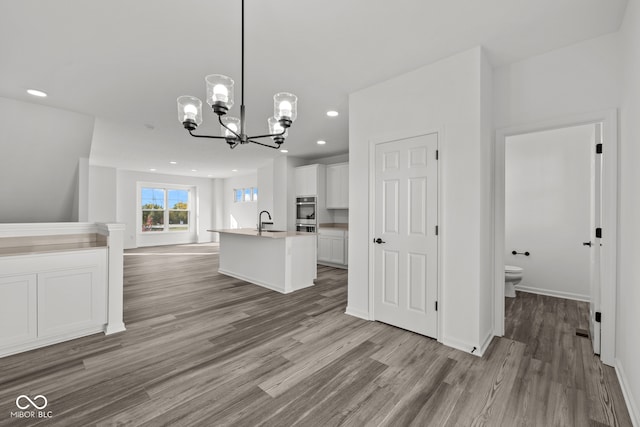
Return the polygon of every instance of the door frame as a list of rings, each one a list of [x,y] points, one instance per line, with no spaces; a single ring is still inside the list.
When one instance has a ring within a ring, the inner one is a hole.
[[[572,115],[540,122],[498,129],[494,143],[494,228],[495,232],[494,247],[494,276],[495,280],[494,295],[494,335],[503,336],[505,315],[504,302],[505,229],[505,147],[506,139],[511,136],[588,124],[603,123],[603,143],[604,153],[602,173],[602,215],[601,222],[606,243],[601,249],[601,310],[603,314],[601,324],[601,361],[613,367],[615,360],[616,299],[617,287],[618,181],[618,111],[614,109],[602,111]]]
[[[376,137],[369,140],[369,212],[368,223],[369,227],[368,240],[368,296],[369,320],[376,321],[374,306],[374,264],[375,260],[374,253],[375,247],[373,241],[375,234],[375,172],[376,146],[380,144],[429,135],[436,134],[439,160],[443,158],[444,130],[440,128],[435,130],[428,130],[419,133],[411,132],[396,132],[388,133],[381,137]],[[438,309],[436,315],[436,328],[437,334],[435,338],[438,342],[442,342],[443,332],[442,314],[444,310],[442,283],[443,261],[441,256],[442,250],[442,231],[443,227],[442,204],[442,184],[443,162],[438,160],[437,181],[437,221],[440,231],[437,237],[437,291]]]

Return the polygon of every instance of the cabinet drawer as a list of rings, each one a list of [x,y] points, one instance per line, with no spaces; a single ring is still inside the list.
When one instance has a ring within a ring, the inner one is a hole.
[[[319,228],[318,233],[321,236],[330,236],[343,238],[344,236],[345,231],[340,229],[328,228]]]

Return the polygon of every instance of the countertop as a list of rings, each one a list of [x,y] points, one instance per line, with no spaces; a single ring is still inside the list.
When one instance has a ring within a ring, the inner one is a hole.
[[[107,247],[106,242],[79,242],[77,243],[51,244],[47,245],[36,245],[28,246],[8,247],[0,248],[0,256],[30,255],[37,254],[85,250],[90,249],[105,248]]]
[[[257,237],[277,239],[285,238],[289,237],[312,236],[317,234],[315,233],[304,232],[290,231],[264,231],[260,232],[254,229],[244,228],[242,229],[226,229],[208,230],[206,231],[213,232],[241,235],[253,237]]]

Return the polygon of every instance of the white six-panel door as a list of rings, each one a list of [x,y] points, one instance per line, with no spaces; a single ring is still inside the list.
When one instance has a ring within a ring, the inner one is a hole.
[[[437,182],[438,176],[436,154],[438,138],[437,133],[377,144],[375,150],[374,233],[372,244],[374,253],[374,295],[374,319],[431,337],[437,337],[437,266],[438,250],[436,230],[438,209]]]

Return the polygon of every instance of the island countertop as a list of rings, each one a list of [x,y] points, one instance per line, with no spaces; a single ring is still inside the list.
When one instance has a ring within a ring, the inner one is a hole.
[[[213,232],[231,234],[248,236],[255,237],[259,237],[275,239],[280,239],[289,237],[310,236],[316,235],[316,233],[303,232],[293,231],[272,231],[264,230],[260,233],[258,230],[247,228],[240,229],[218,229],[208,230],[206,231]]]

